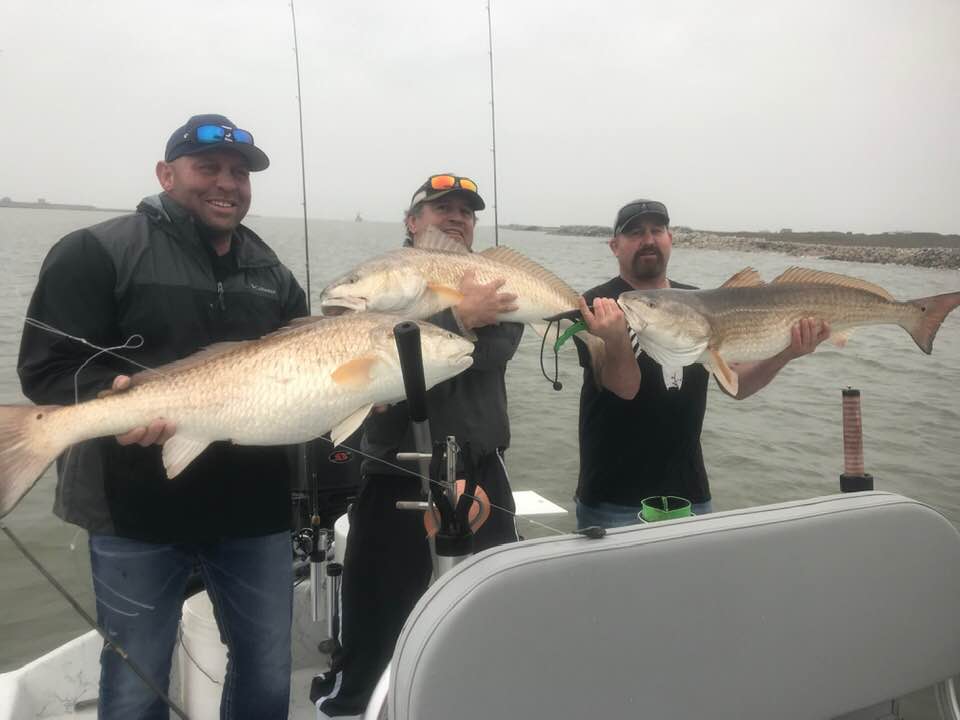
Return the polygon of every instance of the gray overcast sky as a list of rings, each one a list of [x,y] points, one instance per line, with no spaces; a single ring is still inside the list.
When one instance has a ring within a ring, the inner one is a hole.
[[[905,229],[960,233],[960,3],[956,0],[580,0],[492,0],[496,95],[500,223],[610,224],[616,207],[639,195],[664,200],[675,223],[713,229],[833,229],[870,232]],[[249,130],[272,159],[270,170],[255,176],[253,213],[294,217],[301,212],[295,65],[289,5],[285,0],[85,0],[2,0],[0,4],[1,196],[127,208],[158,188],[152,170],[171,131],[195,112],[221,112]],[[311,217],[398,220],[413,189],[431,172],[449,170],[474,177],[492,208],[486,0],[298,1],[308,205]]]

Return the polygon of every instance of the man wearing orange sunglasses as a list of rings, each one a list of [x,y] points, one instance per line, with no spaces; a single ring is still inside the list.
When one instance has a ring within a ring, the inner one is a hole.
[[[342,652],[335,656],[331,671],[315,678],[310,694],[321,718],[360,717],[377,681],[389,662],[403,623],[430,581],[432,568],[422,514],[395,510],[398,500],[420,500],[420,477],[397,470],[393,461],[398,451],[413,451],[407,403],[398,403],[370,416],[364,423],[362,447],[371,459],[363,462],[364,487],[352,511],[342,586]],[[488,520],[474,531],[474,551],[517,540],[513,516],[515,506],[502,455],[510,442],[505,380],[506,364],[514,355],[524,329],[520,323],[496,323],[497,314],[516,309],[516,295],[499,292],[503,279],[481,285],[470,275],[459,286],[463,301],[427,320],[460,335],[470,331],[477,337],[473,366],[461,374],[432,388],[427,394],[431,436],[437,440],[453,434],[461,447],[468,442],[476,465],[475,476],[493,506]],[[433,226],[470,251],[473,244],[477,212],[486,207],[473,180],[451,174],[440,174],[429,177],[414,193],[404,219],[407,245],[413,245]]]

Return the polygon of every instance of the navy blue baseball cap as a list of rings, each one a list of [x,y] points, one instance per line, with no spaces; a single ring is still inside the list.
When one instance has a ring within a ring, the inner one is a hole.
[[[660,218],[665,226],[669,225],[669,216],[666,206],[662,203],[657,201],[644,199],[637,199],[625,205],[618,211],[614,225],[614,235],[617,235],[624,231],[633,220],[642,216],[652,215]]]
[[[266,154],[254,144],[253,136],[249,131],[238,128],[234,123],[224,116],[216,114],[204,114],[193,116],[172,134],[166,145],[165,162],[171,162],[178,157],[217,150],[228,149],[238,152],[247,159],[251,171],[261,171],[267,168],[270,162]]]

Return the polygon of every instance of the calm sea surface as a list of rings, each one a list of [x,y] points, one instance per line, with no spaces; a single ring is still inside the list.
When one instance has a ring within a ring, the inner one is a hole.
[[[933,357],[924,356],[902,329],[891,327],[863,329],[841,350],[829,345],[787,367],[768,388],[744,402],[733,401],[711,385],[703,441],[716,509],[723,510],[835,493],[843,464],[840,422],[842,389],[849,386],[861,389],[866,469],[874,475],[877,489],[902,493],[932,505],[960,525],[960,311],[947,319],[937,338]],[[529,330],[507,374],[513,441],[507,460],[515,489],[538,491],[571,512],[565,516],[540,516],[553,529],[568,531],[574,527],[572,498],[577,474],[576,426],[580,373],[573,351],[561,354],[562,392],[554,392],[539,372],[539,339]],[[6,279],[0,288],[0,403],[22,402],[15,367],[23,319],[41,261],[49,247],[66,232],[112,217],[110,213],[0,209],[0,262]],[[76,614],[4,537],[0,539],[0,672],[16,667],[87,629]],[[883,286],[901,300],[960,289],[960,272],[791,258],[776,254],[674,249],[671,277],[703,287],[713,287],[749,264],[769,280],[792,263],[859,276]],[[53,477],[48,473],[5,521],[85,607],[93,611],[85,535],[52,516]],[[314,221],[310,225],[312,294],[315,304],[324,283],[363,259],[398,245],[402,228],[397,224]],[[501,231],[500,240],[545,265],[577,289],[586,290],[615,274],[615,261],[601,239],[546,236],[540,233]],[[264,237],[306,286],[301,220],[256,217],[247,223]],[[521,533],[531,538],[550,531],[521,521]],[[480,227],[476,247],[492,245],[492,229]]]

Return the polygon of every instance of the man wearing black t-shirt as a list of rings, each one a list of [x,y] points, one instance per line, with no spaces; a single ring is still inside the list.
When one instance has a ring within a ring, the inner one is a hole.
[[[580,309],[591,333],[605,339],[605,361],[596,384],[589,357],[578,342],[584,374],[579,417],[580,470],[576,497],[578,528],[594,525],[613,527],[636,523],[642,499],[650,496],[673,495],[689,499],[696,515],[712,511],[711,496],[700,440],[706,405],[708,373],[700,363],[683,367],[682,377],[666,376],[662,367],[642,351],[635,355],[622,311],[615,302],[621,293],[632,289],[695,288],[668,280],[667,270],[672,244],[667,208],[661,202],[637,199],[621,208],[616,217],[613,237],[608,243],[619,264],[619,275],[585,293]],[[790,347],[765,361],[735,366],[739,376],[738,401],[763,388],[790,360],[813,351],[830,334],[828,325],[813,319],[804,319],[793,327]]]

